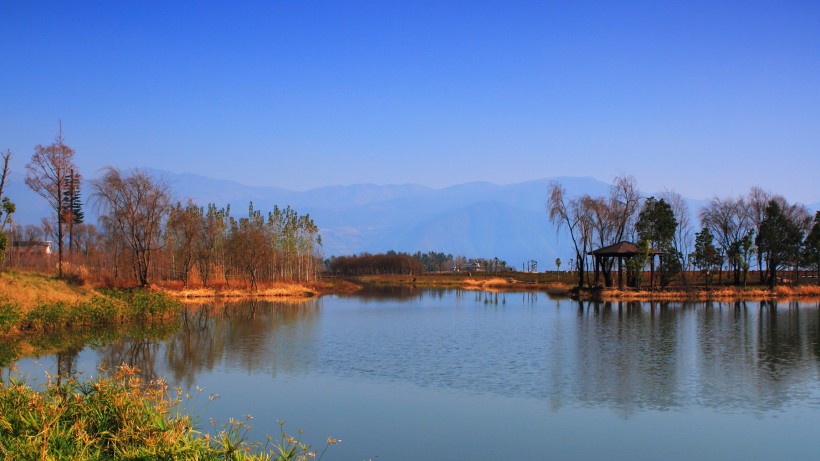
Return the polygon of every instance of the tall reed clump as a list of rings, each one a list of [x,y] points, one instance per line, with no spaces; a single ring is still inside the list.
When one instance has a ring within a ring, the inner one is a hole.
[[[181,389],[170,390],[163,381],[144,383],[133,367],[121,366],[111,377],[100,377],[84,382],[68,379],[55,380],[50,378],[40,391],[32,388],[23,380],[14,377],[0,384],[0,453],[4,459],[54,460],[146,460],[150,459],[177,460],[299,460],[316,459],[317,451],[282,432],[280,442],[269,441],[266,446],[246,443],[245,438],[250,426],[247,422],[229,421],[217,434],[202,433],[196,428],[194,419],[185,413],[191,396],[183,393]],[[326,448],[337,440],[328,439]]]

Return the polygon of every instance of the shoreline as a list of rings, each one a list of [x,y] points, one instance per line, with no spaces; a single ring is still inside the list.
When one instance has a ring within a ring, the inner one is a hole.
[[[514,276],[484,275],[446,275],[424,274],[420,275],[374,275],[343,278],[326,278],[312,283],[277,283],[255,290],[222,287],[210,288],[187,288],[164,287],[157,288],[180,301],[186,303],[204,302],[210,300],[235,300],[248,299],[271,300],[298,300],[327,295],[346,295],[371,288],[448,289],[461,289],[471,291],[506,292],[537,292],[556,297],[564,297],[585,301],[636,301],[659,302],[679,301],[687,302],[722,301],[757,301],[820,300],[820,285],[778,286],[772,291],[767,287],[756,286],[742,287],[728,286],[684,288],[680,287],[646,290],[607,288],[602,287],[577,289],[574,285],[560,280],[523,280]]]

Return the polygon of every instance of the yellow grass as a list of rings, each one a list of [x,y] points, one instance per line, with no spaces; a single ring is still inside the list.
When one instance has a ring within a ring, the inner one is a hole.
[[[470,289],[476,289],[488,287],[502,287],[510,285],[515,282],[514,281],[497,277],[492,278],[484,279],[464,279],[462,283],[465,288]]]
[[[315,296],[319,293],[313,288],[302,284],[292,283],[282,283],[254,290],[234,288],[200,288],[164,289],[168,294],[180,300],[185,300],[200,301],[204,299],[225,298],[244,298],[249,297],[265,299],[268,298],[302,298]]]
[[[24,314],[39,305],[59,303],[72,303],[87,300],[97,294],[92,288],[72,285],[64,280],[59,280],[51,276],[41,274],[15,271],[0,272],[0,303],[16,303]]]
[[[638,300],[673,301],[677,300],[686,301],[729,300],[757,300],[803,298],[813,298],[820,297],[820,286],[800,286],[796,287],[778,286],[774,291],[760,287],[745,288],[739,287],[721,287],[709,290],[702,289],[682,290],[659,290],[655,291],[639,290],[602,289],[599,293],[584,292],[581,297],[588,298],[594,297],[608,301],[619,300],[623,301]]]

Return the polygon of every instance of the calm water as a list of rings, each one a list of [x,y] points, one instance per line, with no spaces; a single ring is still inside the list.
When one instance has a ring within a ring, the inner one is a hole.
[[[162,339],[134,338],[100,343],[60,354],[61,368],[94,375],[99,364],[127,362],[140,368],[149,377],[162,377],[185,388],[205,387],[195,407],[204,427],[210,418],[254,416],[253,438],[278,431],[277,420],[285,420],[289,429],[304,428],[306,439],[320,446],[328,435],[343,439],[324,458],[334,460],[391,460],[602,459],[657,460],[728,459],[820,459],[820,307],[817,303],[597,304],[551,299],[543,295],[396,290],[348,297],[325,297],[297,305],[265,302],[213,305],[187,311],[179,330]],[[21,370],[35,377],[57,370],[57,356],[20,360]],[[208,403],[208,393],[221,397]]]

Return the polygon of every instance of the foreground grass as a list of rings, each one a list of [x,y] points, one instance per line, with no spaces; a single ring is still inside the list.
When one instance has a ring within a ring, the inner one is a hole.
[[[0,274],[0,337],[29,332],[42,332],[59,331],[67,328],[152,322],[169,318],[177,312],[179,306],[176,301],[162,292],[149,290],[95,290],[91,288],[74,286],[63,280],[36,273],[4,272]]]
[[[0,385],[0,452],[4,459],[79,460],[145,460],[152,459],[175,460],[301,460],[317,458],[316,450],[281,431],[278,439],[269,438],[267,445],[248,444],[245,437],[250,428],[250,416],[243,421],[230,420],[214,434],[200,432],[191,416],[185,413],[191,398],[179,389],[170,390],[163,381],[144,383],[133,368],[122,366],[110,377],[100,377],[85,382],[50,379],[39,391],[16,377]],[[328,437],[326,448],[337,441]]]

